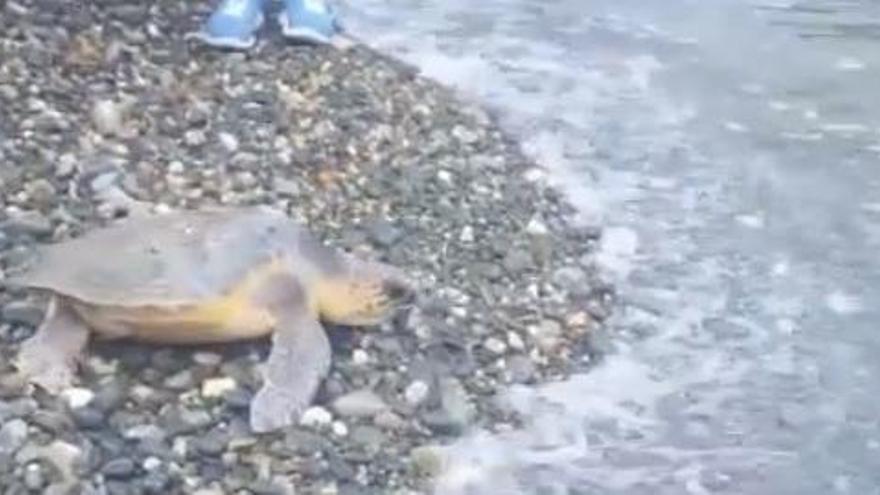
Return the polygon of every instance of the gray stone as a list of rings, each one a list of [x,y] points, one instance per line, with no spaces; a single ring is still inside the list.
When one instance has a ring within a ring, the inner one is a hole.
[[[379,429],[375,427],[363,425],[359,425],[354,427],[350,435],[352,440],[363,447],[367,452],[374,453],[380,451],[385,439],[383,432]]]
[[[382,220],[377,220],[370,224],[368,233],[370,240],[378,246],[385,248],[392,246],[401,238],[402,232],[388,221]]]
[[[134,473],[136,468],[135,463],[129,458],[121,457],[123,458],[113,459],[106,463],[101,469],[101,471],[106,477],[114,479],[123,479],[131,477]]]
[[[445,378],[440,385],[440,408],[422,414],[422,420],[430,428],[440,434],[460,435],[472,420],[475,414],[475,410],[469,399],[466,391],[460,382],[454,378]]]
[[[506,370],[509,380],[514,383],[531,383],[535,377],[536,371],[534,363],[527,357],[523,355],[516,355],[510,357],[507,362],[507,368]]]
[[[166,388],[177,391],[185,390],[193,387],[195,383],[192,371],[188,369],[185,369],[166,378],[163,383]]]
[[[347,417],[370,417],[389,408],[386,403],[377,395],[369,389],[361,389],[342,396],[333,401],[332,407],[337,414]]]
[[[555,271],[552,277],[553,283],[568,292],[575,295],[585,295],[589,293],[590,289],[588,277],[584,270],[576,267],[563,267]]]
[[[43,305],[37,303],[29,300],[15,300],[4,305],[2,313],[3,319],[7,322],[26,325],[32,327],[36,327],[41,323],[44,316],[44,309]]]
[[[0,428],[0,454],[13,454],[24,445],[27,438],[28,430],[28,425],[23,419],[13,419],[3,424]]]
[[[503,261],[503,265],[508,272],[512,274],[518,274],[530,269],[533,265],[533,258],[529,253],[521,249],[515,248],[509,250]]]
[[[44,237],[50,235],[53,231],[53,226],[51,220],[41,213],[34,210],[27,210],[11,214],[6,224],[7,232],[13,235],[22,235],[40,237]]]

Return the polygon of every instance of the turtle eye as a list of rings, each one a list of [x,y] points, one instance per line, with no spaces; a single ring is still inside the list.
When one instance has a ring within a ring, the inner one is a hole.
[[[383,291],[389,299],[395,302],[408,302],[414,295],[413,291],[405,285],[396,281],[387,280],[383,282]]]

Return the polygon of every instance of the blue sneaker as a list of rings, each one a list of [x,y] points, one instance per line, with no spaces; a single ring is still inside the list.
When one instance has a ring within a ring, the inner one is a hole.
[[[200,32],[195,36],[210,45],[228,48],[246,49],[252,47],[256,41],[255,33],[262,25],[264,21],[263,9],[265,0],[223,0],[211,15]]]
[[[318,43],[330,43],[334,34],[340,31],[340,27],[337,21],[335,11],[325,3],[325,0],[284,0],[284,8],[279,14],[278,19],[283,35],[287,38]]]

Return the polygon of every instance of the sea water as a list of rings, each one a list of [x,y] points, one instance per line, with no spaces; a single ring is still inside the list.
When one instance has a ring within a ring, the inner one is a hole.
[[[597,369],[558,383],[509,389],[505,400],[529,419],[522,429],[503,434],[474,431],[453,444],[450,469],[437,481],[437,493],[450,494],[880,494],[880,341],[877,305],[880,289],[880,4],[839,0],[768,1],[722,0],[347,0],[342,10],[349,31],[373,46],[419,66],[424,73],[497,110],[504,125],[580,209],[580,221],[601,226],[605,232],[597,260],[622,297],[610,326],[615,348]]]

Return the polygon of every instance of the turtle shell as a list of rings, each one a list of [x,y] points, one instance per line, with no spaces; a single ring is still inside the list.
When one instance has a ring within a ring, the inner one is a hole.
[[[280,254],[320,255],[323,248],[293,221],[281,213],[253,207],[234,209],[182,210],[169,214],[131,218],[60,243],[47,245],[38,250],[29,270],[6,280],[7,285],[52,291],[92,304],[100,305],[129,306],[194,304],[220,296],[229,291],[254,268]],[[304,258],[300,255],[298,264],[301,269],[309,269],[301,263]]]

